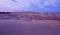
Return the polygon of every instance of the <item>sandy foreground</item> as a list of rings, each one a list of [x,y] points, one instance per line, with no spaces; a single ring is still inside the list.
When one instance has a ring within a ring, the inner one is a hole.
[[[56,20],[40,20],[38,21],[34,20],[30,21],[18,20],[0,20],[0,35],[60,35],[60,21]]]
[[[22,20],[17,20],[11,19],[13,20],[0,20],[0,22],[10,22],[17,23],[17,24],[21,22],[24,22],[22,23],[27,22],[34,24],[40,23],[47,24],[51,25],[60,26],[60,20],[38,20],[40,21],[34,20],[29,21],[27,20],[28,21]]]

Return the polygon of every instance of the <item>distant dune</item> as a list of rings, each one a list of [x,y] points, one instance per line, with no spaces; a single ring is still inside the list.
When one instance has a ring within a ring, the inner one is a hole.
[[[42,13],[38,12],[0,12],[0,19],[16,19],[19,20],[23,18],[23,19],[30,20],[34,19],[39,20],[60,20],[60,14],[56,13],[44,13],[40,12]],[[3,17],[4,18],[2,18],[2,17]]]

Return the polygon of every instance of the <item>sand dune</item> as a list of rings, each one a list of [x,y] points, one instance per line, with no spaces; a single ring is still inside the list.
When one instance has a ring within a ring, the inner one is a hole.
[[[33,13],[29,12],[15,12],[17,13],[11,12],[13,13],[8,13],[0,14],[0,35],[60,35],[60,14],[54,14],[46,13],[48,14],[44,13],[39,13],[31,12]]]
[[[60,20],[60,14],[54,13],[43,13],[31,12],[12,12],[10,13],[8,12],[4,14],[0,14],[1,17],[0,18],[1,19],[7,18],[5,19],[9,18],[12,19],[16,19],[20,20],[22,18],[26,19],[30,19],[33,20],[31,19],[42,20]],[[2,11],[2,13],[3,13],[3,12]],[[1,18],[2,17],[4,18]]]

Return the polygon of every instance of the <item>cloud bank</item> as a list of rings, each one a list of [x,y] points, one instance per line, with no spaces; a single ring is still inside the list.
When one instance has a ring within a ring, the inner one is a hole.
[[[6,11],[4,12],[8,11],[6,12],[12,11],[10,12],[19,11],[25,11],[23,10],[27,11],[28,11],[28,10],[32,5],[33,4],[37,6],[41,9],[45,9],[47,6],[49,9],[49,6],[54,7],[58,7],[59,5],[59,4],[58,0],[0,0],[0,11]],[[33,9],[34,11],[34,8]],[[37,9],[38,9],[38,8],[37,7]]]

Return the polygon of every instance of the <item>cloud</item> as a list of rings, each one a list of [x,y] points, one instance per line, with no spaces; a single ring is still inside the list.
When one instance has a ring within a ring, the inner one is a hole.
[[[44,2],[46,6],[47,5],[48,5],[56,7],[58,2],[57,0],[48,0]]]
[[[40,8],[44,8],[46,6],[50,6],[57,7],[58,1],[59,0],[39,0],[32,2],[40,7]]]
[[[58,6],[57,3],[58,5],[58,0],[0,0],[0,11],[21,11],[25,10],[25,11],[29,9],[29,6],[30,8],[32,4],[33,4],[41,8],[45,8],[46,6],[50,6],[57,7]]]
[[[30,3],[26,0],[17,0],[18,2],[17,3],[7,0],[0,0],[0,10],[3,11],[3,10],[6,11],[16,11],[16,9],[19,10],[19,9],[22,10],[27,9],[30,5]]]

